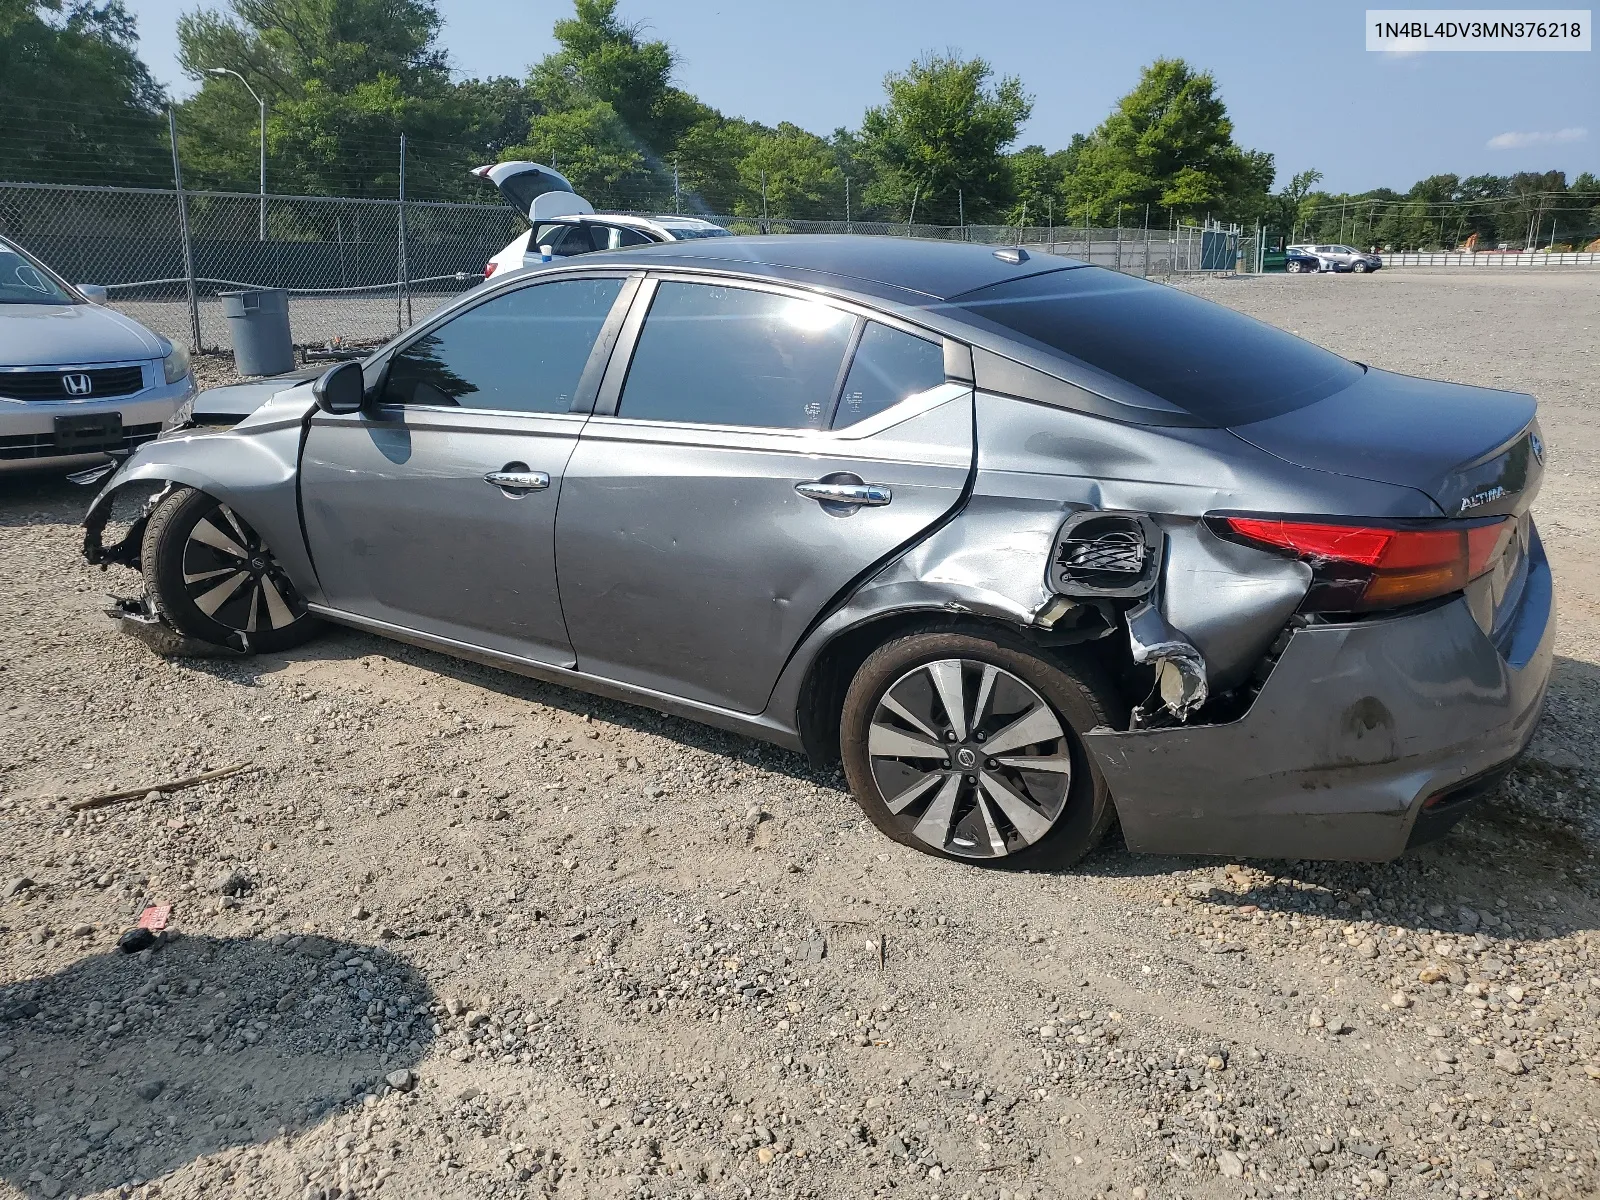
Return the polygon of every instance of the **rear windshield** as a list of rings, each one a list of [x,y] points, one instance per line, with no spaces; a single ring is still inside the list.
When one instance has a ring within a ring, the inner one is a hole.
[[[1284,331],[1182,291],[1099,268],[1087,267],[1032,275],[974,291],[952,301],[956,307],[998,325],[1055,354],[1077,360],[1123,380],[1211,424],[1227,427],[1269,418],[1309,405],[1349,386],[1362,376],[1362,367]]]

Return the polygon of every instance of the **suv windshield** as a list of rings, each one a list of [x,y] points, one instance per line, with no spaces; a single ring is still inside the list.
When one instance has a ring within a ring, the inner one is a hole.
[[[1172,287],[1150,283],[1101,268],[1081,267],[1038,274],[981,288],[950,301],[969,315],[993,324],[1050,353],[1097,368],[1214,425],[1226,427],[1269,418],[1307,406],[1347,387],[1362,377],[1363,368],[1294,335]]]
[[[23,304],[56,304],[60,305],[78,303],[77,299],[60,286],[48,273],[11,246],[0,242],[0,303]]]

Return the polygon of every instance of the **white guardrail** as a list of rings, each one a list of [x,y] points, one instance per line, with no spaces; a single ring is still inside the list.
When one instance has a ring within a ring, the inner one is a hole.
[[[1467,252],[1463,251],[1417,252],[1382,252],[1384,267],[1445,267],[1465,267],[1600,266],[1600,253],[1586,252],[1549,253],[1543,252]]]

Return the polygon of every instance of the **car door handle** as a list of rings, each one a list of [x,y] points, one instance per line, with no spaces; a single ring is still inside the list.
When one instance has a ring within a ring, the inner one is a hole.
[[[874,507],[888,505],[892,499],[892,491],[888,486],[872,484],[819,481],[797,483],[794,488],[800,495],[822,502]]]
[[[506,490],[527,491],[548,489],[551,479],[546,472],[523,470],[504,470],[488,472],[483,476],[484,482]]]

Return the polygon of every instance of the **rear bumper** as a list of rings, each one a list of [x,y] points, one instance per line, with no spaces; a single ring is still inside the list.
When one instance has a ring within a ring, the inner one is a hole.
[[[1158,730],[1090,733],[1085,740],[1109,784],[1129,847],[1137,851],[1305,859],[1385,861],[1448,830],[1469,808],[1485,799],[1531,739],[1542,708],[1552,663],[1555,624],[1551,575],[1536,534],[1530,544],[1526,587],[1516,609],[1491,636],[1480,627],[1463,597],[1431,610],[1383,620],[1303,628],[1294,634],[1248,713],[1231,724]]]

